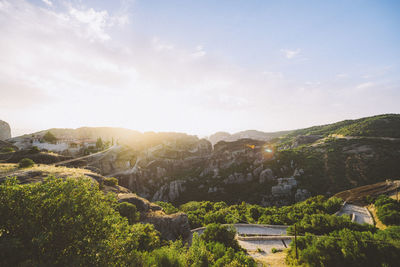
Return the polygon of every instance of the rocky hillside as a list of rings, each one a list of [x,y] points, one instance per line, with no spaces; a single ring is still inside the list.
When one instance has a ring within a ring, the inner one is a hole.
[[[126,144],[115,146],[103,152],[56,164],[75,167],[86,167],[103,175],[118,178],[120,184],[141,196],[156,201],[166,201],[178,204],[193,200],[202,200],[225,201],[229,203],[239,203],[243,201],[266,205],[284,205],[305,199],[310,195],[323,194],[330,196],[338,192],[355,187],[400,177],[400,166],[397,159],[400,158],[400,140],[399,115],[381,115],[372,117],[297,130],[291,132],[280,138],[274,138],[268,141],[263,140],[241,139],[231,142],[221,141],[213,146],[210,141],[185,134],[169,133],[146,133]]]
[[[4,121],[0,120],[0,140],[5,140],[11,138],[11,129],[8,123]]]

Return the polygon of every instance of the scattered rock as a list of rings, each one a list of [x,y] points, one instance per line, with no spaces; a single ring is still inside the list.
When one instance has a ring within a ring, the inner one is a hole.
[[[263,170],[260,174],[259,183],[263,183],[267,181],[270,181],[275,178],[274,177],[272,170],[268,168],[268,169]]]

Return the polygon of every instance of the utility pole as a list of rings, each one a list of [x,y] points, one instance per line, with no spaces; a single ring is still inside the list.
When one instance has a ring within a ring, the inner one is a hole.
[[[295,245],[296,259],[298,259],[298,255],[297,240],[297,233],[296,224],[294,224],[295,238]]]

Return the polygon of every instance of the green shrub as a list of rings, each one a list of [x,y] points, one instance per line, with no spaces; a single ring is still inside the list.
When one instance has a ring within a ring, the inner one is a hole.
[[[229,226],[217,224],[213,223],[214,224],[209,224],[204,231],[200,236],[204,241],[209,242],[218,242],[223,244],[227,247],[230,247],[237,251],[240,250],[239,244],[235,238],[236,231],[234,227],[233,226]]]
[[[43,140],[46,142],[54,144],[57,142],[57,138],[49,131],[43,136]]]
[[[126,202],[121,202],[123,203],[119,203],[116,207],[116,209],[120,214],[120,215],[127,218],[129,223],[132,224],[139,221],[140,217],[140,212],[138,212],[136,206],[133,204]]]
[[[163,211],[167,214],[171,214],[179,212],[179,210],[170,203],[169,202],[157,201],[158,202],[154,202],[158,205],[162,207]]]
[[[34,154],[41,152],[40,151],[40,149],[36,146],[32,146],[29,151],[29,153]]]
[[[111,186],[117,186],[118,184],[118,179],[113,177],[108,177],[103,180],[104,185]]]
[[[8,153],[13,152],[16,150],[14,148],[10,147],[3,147],[0,151],[0,153]]]
[[[380,195],[376,200],[374,204],[377,209],[377,215],[380,220],[386,225],[400,225],[400,203],[393,199],[385,195]]]
[[[21,159],[19,162],[19,168],[26,168],[31,167],[36,163],[33,160],[28,158],[24,158],[25,159]]]
[[[280,249],[272,248],[271,251],[273,253],[281,252],[283,250]]]
[[[132,226],[113,209],[113,205],[117,202],[116,197],[110,194],[106,195],[95,187],[89,179],[64,179],[47,178],[43,182],[20,185],[14,177],[0,184],[0,233],[0,266],[129,266],[138,246],[138,241],[134,237]]]

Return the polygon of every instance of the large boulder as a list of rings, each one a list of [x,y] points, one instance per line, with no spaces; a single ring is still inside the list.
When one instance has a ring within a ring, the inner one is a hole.
[[[146,216],[142,222],[143,223],[150,223],[154,225],[155,229],[159,231],[162,238],[169,240],[174,240],[179,239],[186,240],[190,235],[190,226],[188,220],[188,216],[184,213],[178,213],[167,215],[162,212],[151,212],[146,214]]]
[[[5,140],[11,138],[11,130],[9,124],[7,122],[0,120],[0,140]]]

